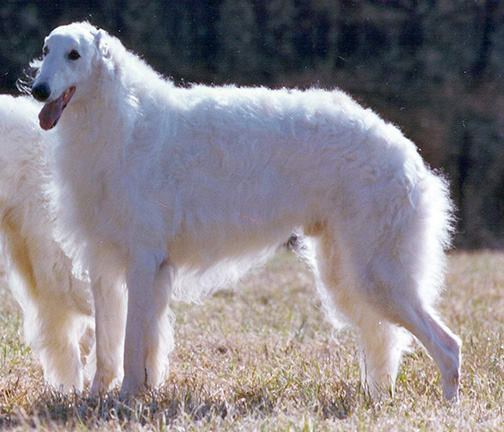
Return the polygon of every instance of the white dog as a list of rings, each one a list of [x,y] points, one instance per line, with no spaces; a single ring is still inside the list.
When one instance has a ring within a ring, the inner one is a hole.
[[[124,48],[119,40],[87,23],[75,23],[55,29],[45,40],[43,57],[31,91],[36,99],[46,102],[38,117],[43,130],[56,126],[62,140],[55,152],[59,200],[63,207],[63,226],[59,238],[67,252],[89,270],[95,303],[97,343],[97,370],[91,390],[102,392],[121,371],[120,359],[124,359],[123,395],[137,392],[145,386],[157,386],[165,379],[167,355],[173,344],[169,307],[169,297],[194,301],[237,278],[246,270],[263,261],[295,231],[304,234],[323,298],[329,297],[341,315],[360,329],[365,356],[364,376],[372,391],[392,387],[405,343],[400,326],[418,338],[440,368],[446,399],[456,398],[459,384],[460,342],[441,322],[433,308],[444,278],[444,249],[450,241],[451,211],[445,183],[425,166],[415,147],[401,132],[339,91],[270,90],[265,88],[205,87],[177,88]],[[121,290],[125,281],[128,295]]]
[[[57,389],[68,391],[73,389],[82,390],[84,382],[84,366],[94,340],[91,295],[88,284],[73,277],[71,261],[56,243],[53,234],[53,222],[44,190],[50,181],[47,163],[47,150],[54,145],[51,134],[42,134],[35,117],[42,106],[29,98],[0,95],[0,233],[9,285],[24,314],[24,330],[26,338],[40,359],[46,381]]]

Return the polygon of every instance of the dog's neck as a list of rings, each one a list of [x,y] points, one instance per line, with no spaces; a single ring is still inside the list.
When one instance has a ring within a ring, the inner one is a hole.
[[[100,146],[105,146],[107,140],[103,141],[104,137],[99,135],[99,131],[108,130],[108,138],[116,140],[122,136],[127,137],[129,132],[136,120],[136,114],[131,108],[131,101],[134,97],[124,84],[120,82],[103,82],[107,78],[100,76],[83,89],[83,96],[71,102],[65,110],[57,127],[64,138],[64,144],[92,147],[96,140],[100,140]],[[115,87],[114,91],[102,91],[111,85]],[[86,136],[86,140],[82,140],[82,136]]]

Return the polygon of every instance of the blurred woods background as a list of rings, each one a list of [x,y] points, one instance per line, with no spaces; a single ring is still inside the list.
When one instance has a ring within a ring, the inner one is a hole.
[[[77,20],[87,20],[121,38],[126,47],[135,51],[160,72],[183,85],[194,82],[269,86],[341,88],[400,127],[421,148],[422,154],[432,167],[441,169],[450,178],[453,198],[458,208],[457,247],[503,247],[504,243],[504,3],[497,0],[218,0],[80,0],[76,2],[3,0],[0,4],[0,87],[3,92],[17,94],[15,82],[31,59],[40,55],[43,37],[55,26]]]

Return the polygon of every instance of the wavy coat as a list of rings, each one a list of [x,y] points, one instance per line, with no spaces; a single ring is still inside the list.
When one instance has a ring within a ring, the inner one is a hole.
[[[401,355],[407,344],[404,328],[420,340],[440,367],[446,398],[457,398],[461,344],[433,310],[443,283],[445,263],[444,250],[450,243],[451,207],[445,181],[425,165],[413,143],[396,128],[340,91],[194,86],[180,89],[159,75],[112,36],[86,23],[76,23],[55,29],[45,40],[45,53],[32,89],[34,96],[47,103],[40,114],[41,127],[55,127],[61,139],[56,150],[57,196],[62,208],[60,239],[66,251],[90,273],[96,312],[98,368],[92,391],[104,391],[124,369],[123,394],[134,393],[146,386],[159,386],[166,377],[167,356],[173,345],[169,298],[195,301],[240,277],[245,271],[267,259],[294,231],[305,237],[304,253],[314,268],[319,293],[338,320],[358,326],[364,347],[363,380],[373,393],[393,387]]]

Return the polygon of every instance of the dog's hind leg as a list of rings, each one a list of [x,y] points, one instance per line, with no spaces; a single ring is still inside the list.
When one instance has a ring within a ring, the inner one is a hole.
[[[381,296],[381,300],[375,301],[371,298],[369,299],[377,310],[383,313],[387,318],[408,330],[421,342],[436,363],[441,373],[443,388],[443,394],[447,400],[457,400],[460,374],[461,352],[461,340],[456,336],[443,324],[434,311],[424,305],[419,298],[409,298],[407,302],[390,298],[386,294]]]
[[[458,394],[460,368],[461,344],[460,339],[451,332],[441,321],[430,305],[429,300],[422,292],[428,288],[429,281],[432,277],[423,273],[433,271],[427,265],[423,270],[408,260],[414,260],[416,265],[422,252],[420,248],[410,244],[406,249],[408,253],[394,255],[390,252],[392,248],[385,245],[379,250],[375,250],[370,261],[366,262],[359,256],[355,255],[355,262],[359,261],[357,275],[361,275],[358,284],[362,299],[385,319],[406,329],[420,341],[434,360],[440,371],[443,384],[443,392],[446,399],[456,401]]]
[[[390,322],[370,308],[365,306],[361,306],[361,316],[358,324],[359,328],[364,355],[361,361],[361,380],[365,389],[374,397],[378,397],[385,393],[393,393],[395,387],[395,383],[403,352],[408,348],[411,338],[406,332]]]
[[[336,313],[343,316],[344,321],[356,326],[360,333],[363,356],[361,360],[362,386],[375,397],[379,397],[382,393],[393,392],[396,377],[402,354],[409,344],[410,338],[404,331],[386,319],[361,299],[358,289],[350,280],[344,278],[342,259],[332,235],[326,232],[310,240],[311,249],[315,256],[314,264],[317,281],[317,288],[325,309],[331,320],[331,314]],[[335,305],[336,311],[332,310]]]

